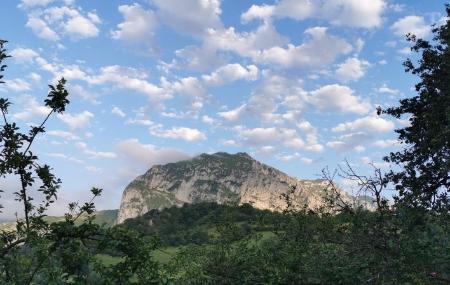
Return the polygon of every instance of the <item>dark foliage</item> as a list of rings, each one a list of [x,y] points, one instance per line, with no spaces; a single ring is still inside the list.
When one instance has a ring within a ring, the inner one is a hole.
[[[145,235],[155,235],[160,239],[163,245],[170,246],[177,246],[191,244],[208,244],[213,241],[218,232],[218,228],[225,223],[231,223],[236,225],[236,233],[240,236],[235,238],[241,239],[254,233],[264,231],[273,231],[276,225],[283,217],[280,213],[276,213],[256,209],[247,204],[241,206],[221,205],[214,203],[207,203],[186,204],[181,207],[173,207],[162,210],[152,210],[144,215],[133,219],[129,219],[119,226],[132,229]]]
[[[401,171],[390,173],[388,177],[396,186],[399,198],[403,201],[405,205],[447,212],[450,210],[449,196],[450,186],[450,46],[450,19],[444,25],[433,28],[434,37],[432,42],[417,38],[413,35],[408,35],[407,39],[414,44],[412,50],[421,56],[416,64],[409,58],[404,64],[406,71],[418,76],[421,81],[414,86],[419,95],[399,101],[401,105],[381,111],[397,118],[406,117],[410,121],[410,126],[396,130],[404,147],[401,151],[395,152],[386,157],[386,161],[396,163],[401,167]],[[450,18],[450,5],[446,6],[447,14]]]

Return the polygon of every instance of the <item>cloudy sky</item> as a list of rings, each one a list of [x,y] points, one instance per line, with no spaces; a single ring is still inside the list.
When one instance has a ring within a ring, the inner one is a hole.
[[[8,40],[9,58],[5,84],[0,87],[0,96],[9,98],[14,104],[10,116],[24,127],[40,122],[48,111],[42,104],[47,92],[46,86],[63,76],[67,79],[71,102],[66,113],[52,118],[47,126],[47,134],[39,138],[34,149],[43,161],[54,167],[56,175],[62,178],[61,202],[52,212],[61,213],[64,203],[73,200],[84,200],[91,185],[105,188],[105,195],[98,202],[99,208],[117,208],[124,188],[129,181],[153,165],[180,160],[205,152],[247,152],[259,160],[299,178],[317,178],[323,167],[334,168],[346,158],[360,171],[364,172],[371,161],[386,169],[380,158],[397,147],[393,130],[404,126],[408,121],[376,116],[376,106],[394,106],[399,99],[413,95],[412,86],[417,79],[403,72],[402,61],[411,54],[404,35],[410,31],[423,38],[430,38],[430,24],[443,22],[444,1],[368,0],[280,0],[276,1],[194,0],[96,0],[2,0],[0,12],[1,38]],[[2,200],[7,216],[21,209],[6,192]],[[15,179],[11,178],[1,180],[2,190],[15,189]]]

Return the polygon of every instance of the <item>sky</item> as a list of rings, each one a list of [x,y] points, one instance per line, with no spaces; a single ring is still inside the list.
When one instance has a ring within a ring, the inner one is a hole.
[[[424,39],[432,38],[430,24],[444,22],[444,1],[358,0],[254,0],[136,0],[132,1],[114,0],[2,0],[0,10],[0,38],[10,41],[6,47],[11,56],[5,73],[6,84],[0,85],[0,97],[7,98],[14,103],[9,116],[25,129],[42,121],[48,110],[43,104],[50,85],[62,77],[66,78],[70,102],[65,113],[51,118],[46,126],[46,134],[38,138],[32,150],[63,180],[58,202],[48,213],[61,215],[70,201],[87,201],[92,186],[104,188],[104,195],[96,202],[99,209],[118,208],[123,190],[130,181],[154,165],[178,161],[206,152],[246,152],[255,158],[300,179],[318,179],[324,167],[335,168],[346,159],[362,174],[370,170],[369,162],[387,171],[391,167],[381,160],[383,156],[399,147],[394,130],[408,125],[407,118],[398,119],[376,115],[376,108],[396,105],[400,99],[415,95],[413,88],[418,79],[405,73],[402,63],[407,57],[416,58],[404,36],[410,32]],[[17,177],[7,177],[0,180],[0,188],[6,190],[0,201],[5,208],[1,216],[8,218],[21,211],[21,205],[15,202],[11,193],[17,190]]]

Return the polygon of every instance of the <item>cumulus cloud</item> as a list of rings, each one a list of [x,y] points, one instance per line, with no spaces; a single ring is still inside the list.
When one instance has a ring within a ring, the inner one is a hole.
[[[154,145],[141,143],[138,139],[133,138],[121,141],[116,145],[115,150],[119,157],[123,158],[132,162],[133,166],[137,164],[140,168],[148,168],[153,165],[170,163],[175,162],[182,160],[188,159],[191,157],[183,152],[179,150],[171,148],[161,148]]]
[[[300,153],[296,152],[292,154],[277,155],[279,156],[275,157],[278,159],[286,162],[291,161],[300,161],[305,164],[309,164],[313,163],[313,159],[307,158],[308,157],[303,157]]]
[[[258,76],[258,68],[254,65],[249,65],[245,67],[237,63],[232,64],[228,64],[221,67],[216,70],[209,75],[203,75],[202,77],[205,82],[209,85],[217,86],[220,85],[243,79],[249,81],[255,81]]]
[[[91,158],[100,158],[113,159],[117,157],[117,154],[113,152],[110,152],[96,151],[90,148],[86,143],[82,142],[77,142],[75,145],[76,147]]]
[[[373,137],[370,134],[363,132],[353,132],[355,133],[350,133],[339,136],[337,140],[333,140],[326,143],[326,146],[331,148],[339,152],[349,151],[362,152],[365,150],[364,144]]]
[[[76,114],[73,115],[68,113],[62,114],[58,114],[57,116],[61,121],[67,125],[72,129],[78,129],[87,127],[90,123],[91,120],[94,116],[95,115],[88,111],[83,111],[83,112]]]
[[[206,135],[201,131],[197,129],[185,127],[173,127],[170,129],[163,129],[159,127],[152,128],[151,126],[150,130],[150,134],[157,137],[167,138],[174,139],[179,139],[191,142],[202,140],[206,140]]]
[[[111,113],[112,114],[113,114],[119,117],[124,118],[126,116],[125,112],[120,109],[120,108],[116,106],[112,108]]]
[[[80,140],[80,137],[71,132],[59,130],[53,130],[46,132],[47,135],[59,137],[64,139],[67,140],[71,141],[76,140]]]
[[[327,32],[327,28],[323,27],[314,27],[306,30],[305,34],[311,38],[304,43],[298,46],[289,43],[286,48],[277,46],[266,49],[255,55],[253,58],[256,61],[267,64],[276,64],[284,67],[303,66],[322,66],[332,63],[338,56],[347,54],[352,50],[352,46],[343,39],[336,36],[330,35]]]
[[[54,0],[21,0],[21,2],[19,5],[19,7],[27,8],[31,7],[40,6],[46,6]]]
[[[72,98],[78,98],[91,104],[96,105],[100,104],[100,101],[98,100],[96,95],[86,90],[83,86],[76,84],[71,84],[67,86],[69,93]]]
[[[234,128],[241,141],[245,144],[251,146],[257,146],[266,145],[270,143],[274,144],[275,143],[279,146],[283,146],[289,148],[298,150],[300,149],[308,151],[317,152],[321,152],[323,147],[318,144],[312,147],[301,138],[297,130],[283,127],[279,128],[272,127],[264,128],[260,127],[254,128],[247,128],[240,126]]]
[[[40,38],[52,41],[58,41],[60,37],[58,35],[55,31],[48,26],[46,22],[39,18],[34,17],[30,17],[26,23],[26,27],[28,27]]]
[[[27,91],[31,89],[31,85],[26,81],[22,79],[18,78],[14,78],[16,79],[8,80],[4,80],[5,84],[5,87],[9,90],[17,92],[20,92]]]
[[[23,63],[32,63],[36,57],[40,56],[39,55],[37,52],[32,49],[28,48],[14,48],[10,53],[10,54],[16,62]]]
[[[29,13],[29,17],[26,26],[30,28],[38,37],[48,40],[57,41],[60,39],[61,34],[67,35],[74,40],[96,37],[99,33],[98,25],[102,22],[94,10],[87,13],[80,9],[68,6],[62,6],[60,7],[50,7],[43,10],[41,9],[34,10]],[[33,5],[28,7],[31,8],[37,5]]]
[[[377,92],[381,93],[385,93],[389,94],[396,95],[400,93],[401,92],[397,89],[390,88],[390,87],[386,85],[388,84],[383,84],[383,85],[378,88],[377,87]]]
[[[111,83],[118,88],[132,90],[137,92],[146,94],[150,100],[155,101],[169,99],[173,96],[167,93],[166,91],[154,84],[146,80],[146,75],[136,69],[132,68],[128,68],[116,65],[111,66],[101,67],[100,74],[84,79],[88,82],[95,85],[100,84]]]
[[[320,88],[310,92],[311,96],[309,100],[314,105],[320,109],[336,110],[340,112],[349,113],[364,114],[370,111],[372,105],[368,102],[364,100],[360,97],[353,95],[354,91],[350,88],[346,86],[335,84],[330,85],[326,85],[321,87]]]
[[[234,27],[230,27],[226,29],[209,29],[204,38],[204,45],[213,50],[231,51],[243,57],[249,57],[255,60],[260,56],[261,51],[272,47],[281,46],[287,43],[288,39],[279,34],[271,22],[265,22],[255,30],[250,32],[245,32],[241,33],[236,31]]]
[[[147,10],[143,8],[138,4],[134,3],[133,5],[123,5],[119,6],[118,10],[123,15],[124,21],[117,25],[117,30],[111,32],[113,39],[121,40],[125,42],[136,43],[145,43],[147,44],[153,42],[154,32],[158,25],[158,20],[155,14],[152,10]]]
[[[372,143],[372,146],[379,148],[386,148],[396,146],[400,144],[400,142],[396,139],[387,139],[383,140],[377,140]]]
[[[14,114],[13,115],[14,118],[22,120],[26,120],[30,119],[34,117],[42,117],[46,116],[50,112],[50,108],[47,107],[39,104],[35,97],[30,96],[26,95],[19,98],[19,102],[18,102],[21,107],[21,111]]]
[[[85,162],[81,160],[69,155],[61,153],[57,153],[53,152],[52,153],[48,153],[45,155],[52,157],[63,159],[68,161],[77,163],[81,164]]]
[[[346,82],[351,81],[355,81],[361,78],[365,75],[367,68],[371,66],[369,62],[365,60],[361,60],[355,57],[351,58],[349,58],[344,62],[338,65],[338,66],[335,72],[337,78],[341,81]]]
[[[431,31],[431,27],[426,23],[423,17],[414,15],[410,15],[402,18],[396,21],[391,27],[391,28],[395,35],[402,37],[409,33],[413,34],[420,38],[423,38],[429,35]]]
[[[382,15],[387,5],[385,0],[357,0],[318,1],[300,0],[282,0],[273,5],[252,5],[246,12],[241,15],[241,19],[244,23],[256,19],[268,19],[272,17],[283,18],[291,18],[300,21],[311,18],[322,19],[329,21],[332,25],[369,28],[379,27],[382,23]]]
[[[220,6],[221,2],[220,0],[176,0],[169,1],[165,0],[153,0],[152,2],[157,8],[158,15],[163,22],[168,25],[181,32],[196,36],[201,36],[209,29],[219,29],[223,26],[220,20],[221,10]]]
[[[69,19],[65,24],[64,29],[69,35],[75,39],[79,39],[86,38],[95,37],[99,34],[99,30],[95,24],[99,24],[91,18],[87,18],[79,15]]]
[[[245,114],[246,110],[246,105],[244,104],[234,109],[227,111],[219,112],[218,115],[223,118],[229,121],[236,121],[238,120]]]
[[[339,124],[331,130],[334,132],[354,132],[363,131],[371,133],[375,132],[376,133],[381,133],[388,132],[393,130],[395,126],[393,122],[384,119],[380,117],[372,116],[365,116],[367,117],[360,118],[350,122],[342,123]]]

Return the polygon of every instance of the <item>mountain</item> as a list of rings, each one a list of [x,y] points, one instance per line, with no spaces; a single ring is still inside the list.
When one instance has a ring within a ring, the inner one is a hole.
[[[214,154],[203,154],[188,160],[162,165],[155,165],[144,174],[139,176],[128,185],[123,194],[117,220],[117,223],[122,223],[127,219],[140,216],[153,209],[160,209],[176,205],[181,205],[185,203],[208,202],[239,204],[247,203],[258,209],[265,209],[273,211],[281,211],[287,208],[286,196],[289,196],[293,208],[300,208],[306,206],[312,209],[323,205],[323,191],[327,186],[327,182],[323,180],[301,180],[291,177],[280,171],[255,160],[246,153],[229,154],[224,152],[219,152]],[[344,193],[345,198],[351,197]]]

